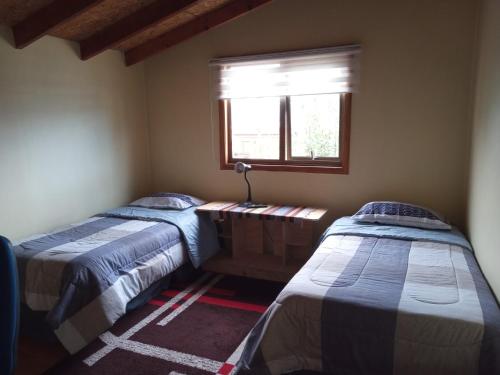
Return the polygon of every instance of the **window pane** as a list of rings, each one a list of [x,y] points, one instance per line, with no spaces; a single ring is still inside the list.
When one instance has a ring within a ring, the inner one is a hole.
[[[238,159],[266,159],[279,160],[279,140],[280,118],[280,97],[271,97],[269,98],[257,98],[231,99],[231,120],[232,142],[232,157]]]
[[[340,94],[325,94],[321,95],[290,96],[291,118],[291,156],[294,157],[324,157],[339,157],[339,130],[340,108]]]

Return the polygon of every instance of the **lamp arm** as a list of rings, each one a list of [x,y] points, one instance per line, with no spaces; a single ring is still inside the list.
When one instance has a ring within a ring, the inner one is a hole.
[[[247,170],[245,170],[244,173],[244,177],[247,184],[248,189],[247,198],[247,202],[252,202],[251,187],[251,186],[247,177]]]

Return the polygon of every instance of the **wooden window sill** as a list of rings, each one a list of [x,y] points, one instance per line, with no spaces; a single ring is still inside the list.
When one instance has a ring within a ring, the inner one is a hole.
[[[312,173],[335,174],[348,174],[348,166],[344,165],[320,165],[322,164],[314,165],[304,165],[282,164],[269,164],[255,163],[251,161],[243,161],[252,165],[252,170],[269,171],[282,171],[291,172]],[[220,165],[222,170],[233,170],[234,168],[235,162],[224,162]]]

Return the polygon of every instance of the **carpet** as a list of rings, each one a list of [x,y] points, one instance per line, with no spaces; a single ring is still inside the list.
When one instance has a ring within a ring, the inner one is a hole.
[[[272,302],[284,285],[260,280],[206,273],[189,283],[174,283],[170,289],[153,298],[145,305],[129,313],[118,321],[113,327],[81,351],[47,372],[47,374],[104,374],[108,375],[141,374],[186,375],[206,375],[210,374],[227,375],[233,374],[247,335],[262,314]]]

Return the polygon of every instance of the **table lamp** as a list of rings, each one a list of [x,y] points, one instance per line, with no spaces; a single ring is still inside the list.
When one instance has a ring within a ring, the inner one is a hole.
[[[247,177],[247,172],[251,170],[251,165],[243,163],[244,162],[236,162],[234,168],[235,172],[240,173],[244,173],[244,178],[247,184],[248,192],[246,201],[239,204],[239,207],[252,208],[260,208],[267,207],[267,205],[261,204],[256,203],[252,202],[251,186]]]

